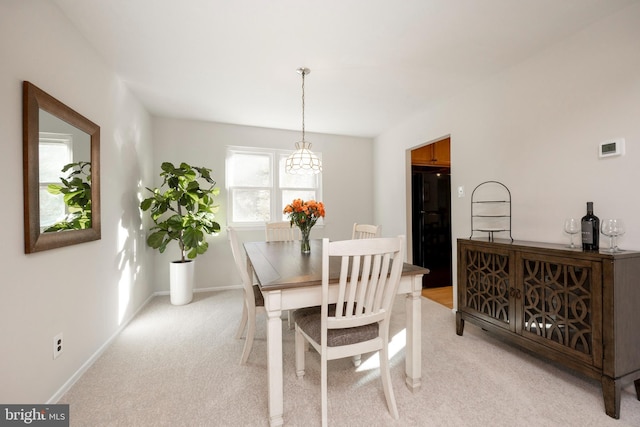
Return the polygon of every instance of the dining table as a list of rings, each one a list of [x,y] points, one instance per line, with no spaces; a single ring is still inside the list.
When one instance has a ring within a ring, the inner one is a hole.
[[[321,305],[322,267],[322,239],[312,239],[310,253],[301,253],[300,241],[244,242],[247,259],[247,267],[250,277],[255,277],[262,293],[267,317],[267,362],[269,422],[271,426],[284,425],[283,355],[282,342],[283,326],[281,316],[283,311]],[[404,262],[398,293],[405,295],[406,319],[405,383],[412,392],[418,390],[421,385],[421,304],[422,276],[429,273],[428,269]],[[339,259],[331,256],[329,270],[329,297],[334,303],[337,298],[337,284],[340,274]]]

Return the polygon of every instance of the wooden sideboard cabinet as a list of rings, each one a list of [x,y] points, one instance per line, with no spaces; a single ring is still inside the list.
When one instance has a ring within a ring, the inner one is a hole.
[[[626,251],[613,254],[605,252],[586,252],[556,244],[503,240],[489,241],[457,239],[458,270],[458,309],[456,315],[456,333],[463,335],[465,320],[470,322],[532,352],[601,381],[606,414],[619,419],[621,388],[633,382],[640,401],[640,252]]]

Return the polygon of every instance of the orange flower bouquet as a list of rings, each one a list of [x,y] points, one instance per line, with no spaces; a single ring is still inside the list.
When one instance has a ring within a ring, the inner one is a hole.
[[[310,248],[309,237],[311,229],[315,224],[319,218],[323,218],[325,215],[324,203],[313,200],[304,201],[301,199],[294,199],[291,204],[286,205],[283,211],[289,218],[291,226],[296,225],[300,230],[302,235],[301,246],[301,251],[304,253],[310,253]]]

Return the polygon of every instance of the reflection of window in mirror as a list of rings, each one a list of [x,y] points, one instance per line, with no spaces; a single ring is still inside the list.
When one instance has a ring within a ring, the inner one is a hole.
[[[41,233],[48,227],[65,218],[67,211],[62,194],[54,195],[47,190],[48,184],[56,184],[60,183],[60,177],[63,176],[62,170],[65,166],[73,161],[73,137],[69,134],[61,134],[55,133],[39,132],[39,148],[40,160],[39,164],[40,210],[40,227]]]

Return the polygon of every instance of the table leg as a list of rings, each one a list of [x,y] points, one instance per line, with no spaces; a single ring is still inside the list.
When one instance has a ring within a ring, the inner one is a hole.
[[[405,381],[408,388],[414,392],[420,389],[421,385],[421,294],[422,274],[413,278],[414,282],[411,292],[406,295],[406,351],[405,370],[406,376]],[[417,285],[419,290],[416,290]]]
[[[270,426],[280,426],[284,424],[283,415],[283,363],[282,340],[281,299],[281,291],[263,292],[267,317],[267,343],[268,373],[268,405]]]

